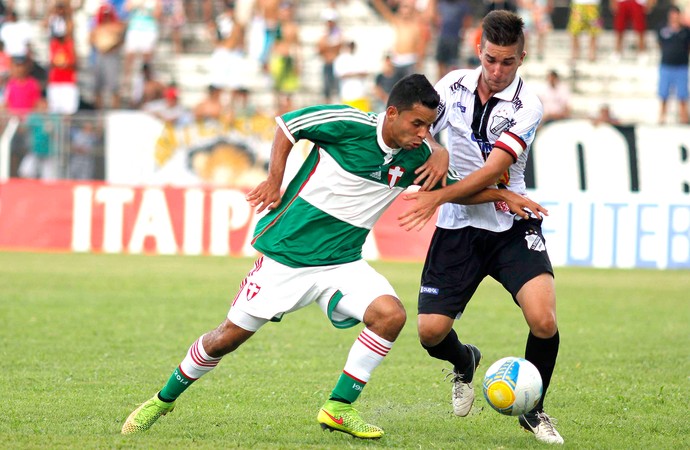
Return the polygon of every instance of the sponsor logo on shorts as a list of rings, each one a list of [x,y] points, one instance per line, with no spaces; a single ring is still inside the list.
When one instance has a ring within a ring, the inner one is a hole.
[[[438,295],[439,293],[439,289],[434,287],[425,286],[421,286],[420,293],[423,294],[427,294]]]

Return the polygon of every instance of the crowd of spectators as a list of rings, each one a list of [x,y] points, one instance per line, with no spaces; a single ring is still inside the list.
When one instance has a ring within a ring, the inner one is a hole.
[[[299,20],[300,1],[268,0],[55,0],[22,2],[24,18],[14,8],[18,1],[0,0],[0,96],[5,111],[24,120],[32,113],[70,116],[80,111],[130,108],[144,110],[173,126],[197,120],[220,120],[230,124],[235,116],[253,111],[251,97],[257,74],[270,84],[275,100],[270,115],[296,108],[295,95],[306,86],[303,76],[306,64],[322,65],[321,86],[306,87],[319,92],[319,102],[348,103],[363,109],[382,110],[393,83],[411,72],[427,72],[426,61],[435,61],[434,73],[426,73],[433,82],[456,68],[477,65],[474,49],[480,36],[482,14],[496,8],[517,11],[525,21],[528,53],[542,61],[553,24],[554,0],[484,0],[482,12],[469,0],[368,0],[371,15],[377,15],[392,29],[392,44],[380,60],[362,60],[360,49],[367,37],[354,35],[339,15],[340,2],[333,1],[320,14],[324,30],[314,43],[316,59],[306,61]],[[571,61],[597,61],[604,8],[610,8],[615,38],[611,60],[618,61],[625,57],[624,37],[629,27],[635,34],[634,49],[639,60],[648,62],[647,18],[656,0],[571,0],[566,29],[572,37]],[[208,93],[195,104],[187,105],[180,102],[186,86],[178,83],[173,74],[156,72],[163,58],[188,51],[200,37],[185,35],[186,23],[204,24],[208,47]],[[675,76],[668,89],[658,90],[662,103],[661,122],[667,121],[666,104],[673,92],[680,101],[680,123],[687,122],[687,90]],[[548,107],[569,97],[557,72],[549,70],[544,73]],[[669,57],[667,53],[681,51],[682,44],[665,45],[669,30],[659,37],[666,62],[684,63],[687,76],[687,52],[684,58]],[[562,111],[547,115],[550,121],[571,116],[571,105],[559,105]],[[690,25],[689,7],[677,10],[681,28]],[[580,35],[590,36],[588,50],[584,56],[580,48]],[[37,59],[36,47],[47,48],[46,61]],[[89,19],[75,22],[76,12]],[[84,75],[90,76],[91,83],[79,83]],[[37,35],[34,30],[39,23],[44,33]],[[87,36],[88,42],[77,42],[78,36]],[[85,47],[89,49],[85,56],[77,51]],[[160,52],[163,39],[167,53]]]

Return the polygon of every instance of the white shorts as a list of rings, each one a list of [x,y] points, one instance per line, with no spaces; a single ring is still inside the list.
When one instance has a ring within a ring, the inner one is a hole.
[[[158,32],[151,30],[143,30],[131,29],[126,32],[124,47],[125,53],[140,53],[149,54],[153,53],[156,47],[158,39]]]
[[[48,83],[46,90],[47,103],[49,111],[54,113],[71,115],[77,112],[79,105],[79,90],[76,83]]]
[[[279,263],[264,255],[256,261],[254,267],[240,285],[239,291],[227,316],[230,321],[248,331],[255,331],[268,321],[280,321],[283,315],[300,309],[312,303],[317,303],[336,328],[347,328],[355,325],[362,321],[366,310],[375,299],[383,295],[398,296],[388,281],[365,261],[361,260],[346,264],[316,267],[292,268]]]
[[[250,73],[246,60],[241,52],[220,47],[214,50],[209,60],[210,84],[222,88],[233,90],[242,88],[246,88],[248,84],[247,73]]]

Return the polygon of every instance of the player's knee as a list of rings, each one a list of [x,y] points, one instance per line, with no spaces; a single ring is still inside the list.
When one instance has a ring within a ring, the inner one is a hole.
[[[444,339],[447,334],[447,330],[441,328],[421,321],[418,324],[418,335],[421,345],[425,348],[429,348],[434,347],[440,343]]]
[[[399,300],[393,297],[385,297],[378,300],[369,309],[365,315],[364,322],[373,331],[385,339],[391,340],[395,340],[405,324],[407,318],[405,309]]]
[[[384,320],[386,324],[386,328],[392,332],[399,333],[405,325],[407,318],[406,312],[403,306],[399,302],[395,302],[390,305],[384,315]]]
[[[532,334],[539,338],[546,339],[550,338],[555,335],[558,329],[557,324],[556,318],[554,314],[545,314],[530,324],[530,330]]]

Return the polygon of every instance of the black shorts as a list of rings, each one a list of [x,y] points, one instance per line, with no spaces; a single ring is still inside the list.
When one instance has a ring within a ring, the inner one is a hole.
[[[541,231],[541,219],[516,220],[510,230],[502,232],[495,232],[469,227],[458,229],[448,229],[436,228],[429,249],[423,270],[418,305],[418,314],[440,314],[459,319],[482,280],[488,275],[500,282],[511,295],[516,303],[516,295],[525,283],[543,273],[553,274],[553,269],[545,247],[545,241]]]

